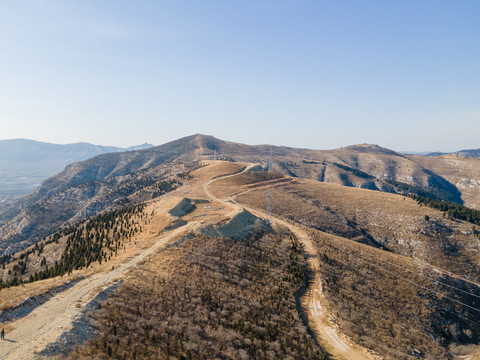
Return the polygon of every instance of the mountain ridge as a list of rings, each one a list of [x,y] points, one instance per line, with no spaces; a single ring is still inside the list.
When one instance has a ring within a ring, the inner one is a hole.
[[[63,223],[80,219],[118,204],[126,204],[148,199],[156,192],[155,187],[169,188],[168,181],[182,182],[178,175],[198,167],[202,160],[212,159],[215,153],[218,159],[238,162],[255,163],[266,169],[271,157],[273,170],[291,176],[340,185],[401,194],[411,193],[480,208],[480,199],[477,194],[480,187],[480,164],[478,159],[456,160],[460,163],[447,163],[443,158],[423,157],[402,154],[376,145],[362,144],[331,150],[314,150],[265,145],[249,145],[221,140],[209,135],[195,134],[147,149],[101,154],[89,159],[66,166],[63,171],[43,181],[33,193],[8,207],[0,208],[0,237],[4,239],[0,247],[0,253],[11,245],[23,243],[27,245],[34,242]],[[466,160],[472,170],[468,172],[464,169]],[[464,183],[468,177],[479,183]],[[46,218],[50,222],[45,226]]]
[[[480,157],[480,148],[478,149],[467,149],[451,152],[428,152],[422,155],[427,156],[429,157],[434,156],[450,156],[471,157],[476,158]]]
[[[93,157],[97,155],[112,152],[134,151],[154,146],[146,143],[126,148],[89,144],[91,143],[81,142],[69,144],[59,144],[49,143],[28,139],[8,139],[6,140],[0,140],[0,203],[8,201],[12,201],[26,195],[31,192],[39,185],[41,181],[63,170],[66,165]]]
[[[2,169],[7,167],[16,168],[15,166],[20,159],[27,162],[29,166],[40,166],[45,167],[45,163],[38,164],[38,156],[47,157],[47,159],[58,159],[69,162],[61,167],[62,168],[69,163],[84,160],[100,154],[111,152],[130,151],[138,150],[153,147],[153,145],[146,143],[125,148],[112,146],[106,146],[93,144],[86,142],[80,142],[65,144],[60,144],[44,142],[30,139],[20,138],[16,139],[10,139],[0,140],[0,165]],[[55,166],[56,170],[60,165]],[[23,167],[24,163],[19,165]],[[37,155],[36,157],[31,155]]]

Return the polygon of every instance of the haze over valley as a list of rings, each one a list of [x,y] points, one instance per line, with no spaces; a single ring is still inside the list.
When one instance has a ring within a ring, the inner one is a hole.
[[[0,203],[5,203],[10,202],[31,193],[34,189],[40,185],[41,181],[61,171],[67,165],[71,163],[87,159],[104,153],[133,150],[151,147],[154,145],[146,144],[126,148],[122,148],[94,145],[86,143],[80,143],[63,145],[47,143],[26,139],[11,139],[7,140],[0,140]]]

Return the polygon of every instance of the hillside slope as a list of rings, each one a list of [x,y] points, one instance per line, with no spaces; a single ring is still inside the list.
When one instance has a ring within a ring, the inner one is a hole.
[[[150,148],[151,144],[144,144],[127,148],[95,145],[87,143],[78,143],[62,145],[42,142],[26,139],[11,139],[9,140],[0,140],[0,204],[10,198],[15,198],[26,195],[34,190],[41,181],[63,170],[65,166],[71,163],[85,160],[92,157],[105,153],[129,151]]]
[[[211,188],[221,193],[223,197],[235,196],[239,201],[252,207],[266,209],[266,186],[270,187],[272,212],[283,218],[291,220],[314,229],[428,263],[480,282],[480,271],[474,264],[480,263],[480,240],[477,231],[473,232],[472,223],[446,218],[442,212],[419,204],[411,198],[364,189],[352,188],[300,179],[291,179],[287,181],[263,181],[264,173],[241,174],[235,178],[219,182]],[[263,184],[262,188],[256,184]]]
[[[480,208],[480,197],[477,190],[480,186],[480,162],[473,159],[468,164],[472,170],[468,170],[465,166],[458,166],[441,158],[409,156],[373,145],[362,144],[334,150],[324,151],[260,145],[254,146],[223,141],[210,136],[193,135],[159,146],[143,150],[105,154],[67,166],[61,173],[42,182],[41,186],[30,195],[8,207],[0,208],[0,236],[8,245],[0,244],[0,253],[13,243],[32,243],[70,219],[78,219],[99,211],[117,202],[134,201],[135,196],[145,199],[142,189],[154,186],[160,182],[171,180],[165,166],[170,163],[174,174],[194,168],[199,160],[212,158],[215,151],[218,158],[255,163],[267,168],[271,156],[273,168],[289,176],[352,187],[356,187],[392,193],[412,193]],[[10,251],[21,246],[17,244],[14,248],[10,247]]]
[[[480,325],[476,320],[480,308],[479,265],[480,241],[469,223],[444,218],[442,213],[398,195],[289,177],[273,172],[257,172],[255,164],[215,161],[191,171],[181,187],[149,201],[114,212],[107,212],[76,224],[5,260],[4,281],[22,277],[23,285],[0,290],[1,306],[13,306],[12,297],[28,296],[40,278],[56,276],[57,281],[82,275],[82,280],[22,318],[6,325],[13,341],[0,349],[0,354],[29,354],[36,349],[43,356],[69,356],[73,346],[84,340],[91,316],[99,328],[86,348],[78,350],[78,358],[90,359],[108,357],[144,358],[168,356],[206,359],[212,356],[229,359],[250,358],[257,354],[266,359],[285,357],[323,359],[323,348],[337,359],[438,359],[469,358],[478,348]],[[86,305],[110,280],[124,280],[103,304]],[[271,193],[273,234],[258,219],[264,217],[268,189]],[[49,321],[47,309],[67,309],[61,321],[41,327],[39,321]],[[72,317],[86,307],[91,314],[72,324]],[[39,338],[27,330],[30,322],[44,332]],[[217,231],[210,237],[212,227]]]
[[[475,208],[480,209],[480,158],[471,158],[458,156],[446,155],[445,156],[433,157],[410,156],[409,158],[434,173],[441,174],[444,179],[448,181],[453,185],[461,192],[465,205]]]
[[[251,173],[219,181],[212,186],[211,192],[264,213],[268,190],[270,191],[273,217],[285,219],[291,225],[300,223],[309,236],[317,252],[310,256],[318,262],[323,292],[330,303],[327,308],[339,330],[356,343],[373,350],[386,359],[408,359],[416,357],[428,359],[449,359],[475,352],[480,339],[480,324],[477,320],[480,309],[479,263],[480,240],[476,234],[471,232],[471,224],[444,218],[440,211],[420,206],[411,199],[396,195],[298,179],[287,181],[272,180],[264,173]],[[323,304],[318,311],[326,311]]]
[[[456,187],[444,178],[442,173],[436,173],[416,162],[414,158],[375,145],[361,144],[333,150],[319,150],[297,149],[272,146],[249,146],[238,144],[221,142],[210,138],[209,148],[215,147],[218,153],[228,160],[245,161],[260,163],[266,168],[271,156],[274,169],[291,176],[348,186],[364,188],[389,192],[396,192],[400,186],[408,185],[415,191],[425,191],[437,198],[458,203],[463,203],[462,194]]]

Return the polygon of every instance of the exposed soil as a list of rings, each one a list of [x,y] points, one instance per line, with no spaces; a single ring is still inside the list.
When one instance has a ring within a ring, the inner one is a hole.
[[[359,360],[380,359],[379,356],[372,354],[372,352],[353,343],[338,331],[329,318],[327,303],[323,295],[322,286],[318,269],[319,266],[316,257],[316,251],[312,243],[307,234],[298,227],[280,219],[273,217],[274,224],[286,227],[291,231],[304,246],[313,275],[310,288],[303,300],[304,308],[307,308],[307,316],[309,324],[313,326],[313,330],[316,335],[320,345],[327,351],[333,359],[354,360]],[[213,194],[208,191],[208,186],[214,182],[219,180],[228,178],[236,175],[236,174],[219,177],[204,184],[205,193],[214,201],[220,200]],[[234,202],[232,198],[227,201],[240,211],[247,210],[253,214],[257,214],[257,216],[265,217],[265,213],[249,208],[245,208]],[[247,172],[251,166],[246,168]]]
[[[214,230],[216,235],[231,237],[254,226],[259,218],[265,218],[265,213],[236,202],[233,194],[238,191],[224,191],[215,183],[247,172],[255,165],[235,164],[219,161],[210,163],[193,173],[194,181],[189,185],[176,190],[151,203],[148,211],[155,211],[157,222],[138,236],[143,239],[135,247],[135,252],[119,257],[111,270],[106,267],[95,268],[96,272],[90,270],[86,279],[56,294],[24,316],[6,324],[6,340],[0,348],[0,359],[22,359],[62,357],[75,345],[82,342],[93,333],[86,317],[89,308],[95,304],[92,300],[127,274],[128,270],[164,248],[168,247],[175,241],[182,241],[181,235],[187,231],[196,231],[206,227]],[[328,351],[332,358],[350,360],[379,359],[379,356],[360,346],[344,335],[331,318],[331,312],[323,292],[319,268],[320,264],[315,247],[308,233],[299,226],[275,217],[272,219],[274,225],[288,228],[302,244],[307,256],[312,275],[310,285],[301,302],[309,323],[321,347]],[[195,208],[182,212],[181,221],[173,221],[168,212],[184,198],[202,199],[208,201],[199,203]],[[263,187],[268,187],[282,181],[275,179],[265,179],[262,184],[254,184],[247,188],[242,188],[242,194]]]
[[[27,316],[7,325],[6,340],[0,348],[0,359],[31,359],[34,355],[38,354],[46,348],[48,344],[55,343],[63,333],[70,331],[73,327],[72,323],[81,317],[85,304],[109,286],[125,273],[128,269],[142,261],[148,256],[154,254],[157,250],[188,229],[190,224],[162,235],[158,237],[156,243],[152,246],[113,270],[92,275],[90,278],[63,292],[52,298],[34,310]]]

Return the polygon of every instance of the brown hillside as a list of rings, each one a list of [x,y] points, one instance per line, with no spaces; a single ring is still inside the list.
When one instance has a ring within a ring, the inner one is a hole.
[[[212,186],[212,192],[232,197],[238,202],[264,211],[266,204],[266,191],[270,189],[274,215],[305,226],[314,242],[324,290],[333,320],[345,334],[358,344],[376,351],[387,359],[409,359],[415,354],[427,359],[437,359],[472,353],[479,339],[480,287],[467,279],[479,280],[478,265],[480,261],[478,256],[479,240],[471,234],[471,224],[445,219],[441,212],[417,205],[413,200],[400,196],[297,179],[286,182],[272,181],[270,173],[245,174],[219,181]],[[387,248],[387,251],[364,244]],[[349,240],[332,234],[347,236]],[[425,215],[431,217],[427,222]]]
[[[480,183],[480,158],[471,158],[452,155],[443,155],[445,156],[432,157],[410,156],[411,159],[419,164],[435,173],[440,174],[448,181],[452,184],[456,186],[459,191],[461,191],[465,205],[473,208],[480,209],[480,193],[479,189]]]
[[[338,359],[447,359],[474,353],[480,340],[480,297],[478,265],[479,240],[473,235],[471,224],[444,218],[442,213],[398,195],[283,176],[280,172],[257,172],[255,164],[220,161],[202,161],[199,168],[181,176],[182,186],[123,212],[104,212],[77,224],[61,236],[47,238],[41,251],[32,246],[8,260],[1,276],[12,281],[15,272],[25,280],[40,270],[52,277],[66,270],[64,277],[84,275],[79,282],[20,318],[7,323],[8,334],[15,343],[6,342],[0,349],[0,356],[38,353],[44,357],[59,349],[68,357],[73,348],[68,336],[73,319],[81,318],[81,309],[87,309],[87,321],[73,327],[81,333],[92,317],[101,331],[94,334],[89,346],[77,352],[80,358],[194,358],[322,358],[323,348]],[[268,188],[271,192],[274,234],[266,234],[258,217],[264,218]],[[32,290],[38,291],[38,282],[17,286],[24,294],[7,289],[0,290],[2,297],[24,297]],[[91,299],[114,281],[119,288],[99,305]],[[16,298],[1,302],[7,307],[19,303]],[[69,340],[57,340],[62,333]],[[42,283],[55,286],[51,279]]]
[[[300,223],[309,227],[378,247],[434,265],[453,272],[480,281],[480,272],[477,267],[471,265],[480,263],[480,240],[472,232],[472,224],[445,218],[442,212],[426,207],[422,207],[410,198],[397,195],[362,189],[351,188],[298,179],[285,182],[278,182],[271,185],[272,209],[274,214]],[[234,180],[227,179],[215,185],[220,187],[234,181],[236,185],[231,187],[225,186],[223,195],[229,196],[239,193],[237,198],[241,202],[257,208],[266,209],[266,188],[261,188],[242,193],[245,189],[252,188],[251,184],[238,188],[240,182],[250,183],[252,176],[265,176],[259,173],[258,175],[241,175]],[[230,193],[225,192],[225,188],[230,188]],[[429,221],[425,220],[425,216],[429,216]]]

